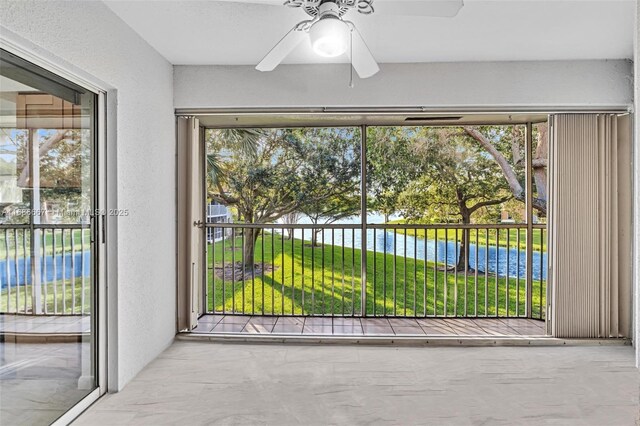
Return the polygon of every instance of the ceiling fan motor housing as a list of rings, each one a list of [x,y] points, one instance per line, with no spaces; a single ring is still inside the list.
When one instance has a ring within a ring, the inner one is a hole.
[[[373,13],[373,0],[286,0],[284,4],[290,7],[302,8],[309,16],[315,17],[322,12],[321,6],[331,3],[335,6],[336,13],[338,16],[342,16],[350,10],[356,8],[360,13],[367,14]]]

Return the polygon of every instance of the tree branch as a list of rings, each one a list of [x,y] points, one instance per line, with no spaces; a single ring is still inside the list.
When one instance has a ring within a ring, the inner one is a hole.
[[[522,202],[526,202],[525,192],[519,182],[515,173],[506,159],[488,139],[479,131],[476,128],[469,126],[464,127],[465,132],[475,140],[491,155],[498,164],[502,170],[505,178],[509,186],[514,198]],[[534,198],[532,204],[535,209],[545,214],[547,209],[545,200],[537,198]]]
[[[532,159],[532,167],[535,168],[542,168],[547,167],[547,159],[543,158],[535,158],[537,159]]]
[[[480,202],[474,205],[468,209],[470,213],[472,213],[483,207],[486,207],[494,205],[498,205],[508,201],[512,198],[514,197],[510,196],[507,196],[500,199],[497,199]]]
[[[66,137],[69,132],[68,129],[64,131],[59,131],[55,134],[48,138],[42,145],[39,149],[39,158],[44,156],[56,145]],[[24,187],[32,183],[29,182],[30,168],[30,156],[26,156],[22,166],[22,171],[19,177],[17,182],[19,187]]]

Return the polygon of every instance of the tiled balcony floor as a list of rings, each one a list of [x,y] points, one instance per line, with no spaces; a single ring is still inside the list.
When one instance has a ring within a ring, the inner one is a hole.
[[[214,315],[203,315],[198,322],[198,326],[191,332],[196,333],[227,334],[306,335],[367,336],[545,336],[544,321],[520,318],[512,319],[485,318],[481,319],[461,318],[377,318],[309,317]]]
[[[9,333],[39,335],[54,335],[59,334],[70,335],[91,333],[91,318],[87,315],[62,316],[50,315],[22,315],[2,314],[0,317],[0,334]]]

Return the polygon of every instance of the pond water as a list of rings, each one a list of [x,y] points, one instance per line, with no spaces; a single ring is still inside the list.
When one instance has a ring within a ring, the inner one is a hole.
[[[404,232],[397,233],[392,231],[376,230],[374,240],[374,230],[370,228],[367,232],[367,250],[381,253],[394,254],[394,250],[399,259],[405,256],[412,259],[435,261],[452,265],[456,264],[461,244],[451,241],[447,244],[442,240],[426,240],[422,238],[416,238],[410,235],[404,236]],[[490,246],[488,250],[482,242],[478,245],[476,258],[476,245],[472,242],[469,253],[471,267],[478,270],[479,274],[489,273],[504,276],[526,278],[526,251],[512,248]],[[318,235],[318,243],[322,242],[323,235],[325,244],[343,246],[349,248],[362,249],[360,230],[334,230],[328,229]],[[547,252],[533,251],[533,280],[547,279]],[[296,230],[294,234],[295,238],[311,241],[311,230]],[[372,214],[368,219],[368,223],[383,223],[382,217]],[[358,217],[340,223],[360,223]],[[311,223],[303,218],[299,223]],[[413,232],[408,229],[408,234]]]
[[[89,278],[90,274],[91,251],[76,251],[72,257],[72,253],[65,253],[64,266],[62,255],[48,256],[40,260],[40,274],[42,283],[49,283],[60,280],[64,277],[67,280],[84,276]],[[31,257],[5,260],[0,260],[0,289],[5,289],[10,282],[12,288],[17,285],[31,284]]]

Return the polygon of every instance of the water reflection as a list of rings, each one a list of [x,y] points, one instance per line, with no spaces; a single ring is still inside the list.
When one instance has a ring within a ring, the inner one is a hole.
[[[436,261],[450,265],[456,264],[461,245],[453,241],[446,243],[442,240],[427,240],[409,235],[405,237],[404,232],[398,233],[379,229],[375,231],[375,240],[373,229],[368,229],[367,234],[367,250],[383,253],[420,260]],[[470,267],[478,270],[479,274],[489,273],[504,276],[526,278],[526,251],[513,248],[489,246],[480,243],[477,248],[473,241],[469,248]],[[356,230],[355,236],[351,229],[344,230],[340,229],[324,229],[324,243],[328,245],[336,245],[356,249],[362,248],[362,244],[360,230]],[[547,279],[547,252],[533,251],[533,269],[532,274],[534,280]],[[294,230],[295,238],[311,241],[312,230]],[[322,242],[322,233],[318,233],[318,242]]]

